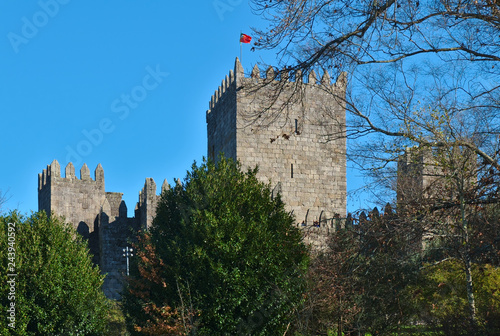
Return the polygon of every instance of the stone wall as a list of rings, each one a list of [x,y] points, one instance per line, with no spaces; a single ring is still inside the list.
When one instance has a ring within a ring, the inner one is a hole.
[[[95,177],[94,181],[90,176],[90,172],[86,164],[81,167],[79,180],[75,175],[75,169],[72,163],[68,164],[65,170],[65,177],[61,177],[61,170],[58,161],[54,160],[39,176],[38,198],[39,202],[39,210],[45,210],[49,216],[52,211],[59,216],[63,216],[67,222],[72,224],[79,233],[86,238],[96,229],[96,221],[97,217],[106,197],[104,182],[104,173],[101,165],[98,165],[94,173]]]
[[[135,217],[139,228],[146,230],[150,228],[153,222],[154,218],[156,214],[156,210],[158,203],[160,199],[160,195],[157,195],[156,192],[157,187],[155,181],[151,178],[146,178],[144,186],[139,194],[139,200],[136,207],[135,212]],[[169,186],[166,179],[165,179],[162,185],[161,193],[162,192],[169,189]]]
[[[123,256],[123,248],[130,246],[130,242],[134,240],[134,232],[138,232],[135,218],[127,218],[127,209],[124,201],[122,201],[122,193],[106,192],[107,197],[99,216],[99,239],[100,253],[99,266],[102,273],[106,275],[103,286],[104,293],[109,298],[118,300],[121,296],[120,294],[123,287],[124,275],[126,272],[126,260]]]
[[[347,228],[352,227],[352,221],[350,217],[346,218],[340,218],[340,216],[336,216],[336,217],[315,222],[311,225],[301,224],[298,225],[302,232],[304,238],[304,242],[312,247],[312,251],[320,251],[326,248],[327,244],[327,240],[330,234],[338,230]]]
[[[454,168],[457,172],[457,176],[465,182],[464,187],[473,190],[477,180],[477,155],[470,150],[458,147],[443,148],[414,147],[406,149],[404,154],[399,157],[397,171],[397,199],[400,209],[408,205],[422,204],[427,203],[434,198],[434,202],[453,201],[458,197],[456,189],[449,179],[445,178],[448,172]],[[447,159],[443,163],[443,157]]]
[[[244,168],[259,166],[259,176],[262,181],[271,183],[272,188],[280,189],[283,200],[295,215],[297,222],[311,225],[321,219],[332,218],[336,213],[345,218],[346,212],[346,145],[344,136],[345,132],[345,107],[343,103],[345,96],[345,80],[343,76],[332,85],[328,73],[324,73],[322,80],[318,81],[313,71],[307,78],[308,82],[304,83],[301,73],[295,75],[295,81],[291,81],[289,76],[282,74],[280,80],[276,80],[274,69],[268,69],[262,79],[260,69],[255,66],[250,77],[245,77],[240,62],[236,60],[234,71],[230,72],[212,98],[207,115],[208,149],[209,157],[214,158],[220,152],[241,162]]]
[[[147,178],[136,206],[136,217],[128,218],[126,205],[122,198],[123,193],[111,192],[106,192],[104,185],[104,171],[100,164],[96,167],[93,180],[86,164],[81,168],[79,180],[75,175],[74,165],[70,162],[65,169],[65,177],[61,176],[60,165],[55,159],[39,176],[38,194],[39,210],[44,210],[48,215],[53,214],[64,218],[66,222],[71,224],[87,241],[95,264],[99,266],[101,273],[106,275],[103,286],[103,290],[107,297],[113,299],[120,299],[123,286],[123,277],[126,272],[126,260],[123,256],[123,248],[129,246],[139,229],[145,229],[151,226],[160,196],[156,195],[156,185],[153,179]],[[165,179],[161,190],[167,189],[168,185]]]

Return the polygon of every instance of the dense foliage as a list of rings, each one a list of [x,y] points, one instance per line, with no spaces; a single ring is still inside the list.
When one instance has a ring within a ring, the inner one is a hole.
[[[289,328],[303,300],[308,254],[299,231],[294,225],[294,219],[285,209],[279,197],[272,199],[269,187],[257,180],[255,169],[242,173],[240,165],[231,160],[222,158],[216,163],[207,160],[197,167],[195,163],[182,183],[163,193],[151,231],[151,237],[145,235],[137,247],[139,251],[147,251],[137,262],[132,273],[126,307],[136,333],[153,322],[149,313],[153,308],[159,313],[169,313],[173,328],[180,323],[198,335],[233,335],[240,334],[263,335],[282,335]]]
[[[362,334],[366,332],[373,334],[389,334],[400,331],[402,327],[409,325],[412,319],[413,309],[412,297],[407,291],[407,287],[416,284],[421,262],[418,251],[414,248],[420,231],[405,225],[393,215],[382,216],[373,211],[369,218],[362,216],[356,225],[349,225],[331,235],[327,248],[312,264],[310,275],[313,282],[310,290],[311,300],[309,306],[309,325],[306,329],[311,335],[329,330],[335,330],[338,334],[351,332]]]
[[[409,288],[408,292],[416,299],[416,318],[428,325],[438,326],[447,335],[469,335],[475,332],[470,330],[467,298],[465,290],[465,279],[462,275],[464,267],[456,260],[447,260],[441,263],[424,267],[418,287]],[[473,276],[475,280],[475,293],[477,302],[478,322],[476,328],[477,334],[494,335],[500,333],[500,268],[487,264],[481,265],[473,264]]]
[[[189,308],[184,306],[181,302],[179,309],[173,309],[168,305],[165,293],[167,284],[164,278],[165,274],[165,264],[159,258],[155,248],[152,244],[150,234],[144,233],[138,237],[138,241],[134,245],[137,260],[133,265],[128,281],[127,288],[123,297],[123,304],[127,320],[127,327],[133,335],[186,335],[192,330],[193,324],[192,320],[193,315]]]
[[[0,308],[2,316],[0,323],[0,335],[106,335],[106,321],[109,305],[101,289],[103,278],[97,268],[92,265],[86,244],[70,227],[54,217],[48,218],[43,211],[26,218],[14,212],[0,218],[0,257],[2,266],[0,270]],[[13,302],[15,311],[11,312]],[[6,319],[12,315],[15,319]]]
[[[476,218],[469,218],[469,229],[476,234],[469,247],[471,258],[471,276],[474,280],[473,292],[476,312],[475,320],[471,321],[469,297],[465,268],[467,264],[463,258],[464,244],[460,236],[449,234],[445,235],[429,234],[430,217],[420,218],[392,213],[388,208],[382,216],[375,210],[367,217],[362,214],[356,223],[336,232],[331,236],[327,250],[313,261],[310,273],[311,283],[307,308],[302,314],[309,323],[303,323],[303,333],[310,335],[334,329],[339,334],[343,332],[367,333],[381,335],[407,334],[466,335],[496,335],[500,333],[500,268],[498,262],[500,218],[496,207],[480,207],[475,210]],[[435,215],[434,221],[439,221],[443,217]],[[447,217],[453,227],[452,217]],[[460,231],[461,226],[454,226]]]

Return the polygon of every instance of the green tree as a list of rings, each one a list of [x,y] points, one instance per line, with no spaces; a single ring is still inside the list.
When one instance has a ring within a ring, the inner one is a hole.
[[[108,310],[108,302],[101,290],[103,279],[98,269],[92,265],[86,244],[70,227],[54,217],[48,218],[43,211],[26,218],[13,211],[6,216],[0,217],[0,257],[2,266],[0,270],[0,302],[2,318],[0,322],[0,335],[106,335],[106,318]],[[16,311],[12,312],[12,303]],[[16,319],[6,319],[11,316]],[[15,323],[9,327],[8,323]]]
[[[217,162],[205,161],[198,167],[195,163],[182,184],[178,182],[176,186],[162,195],[151,231],[151,240],[161,264],[153,272],[164,281],[150,296],[151,303],[158,307],[171,306],[181,311],[186,305],[194,315],[195,333],[201,335],[281,335],[293,325],[294,316],[302,303],[306,280],[305,275],[308,262],[308,252],[302,241],[301,233],[294,225],[294,218],[286,211],[280,197],[272,198],[269,186],[257,181],[256,169],[242,172],[239,164],[229,159],[222,158]],[[140,274],[132,272],[131,279],[140,279]]]
[[[475,294],[477,298],[477,306],[478,324],[475,331],[471,331],[468,321],[469,314],[468,309],[468,302],[464,277],[462,276],[463,270],[462,263],[454,259],[450,259],[441,263],[428,265],[423,270],[420,276],[419,286],[408,288],[409,294],[414,297],[418,307],[416,313],[418,320],[423,321],[430,325],[436,326],[447,335],[469,335],[474,332],[486,335],[496,335],[500,329],[500,274],[500,269],[487,265],[474,264],[472,273],[475,280]]]

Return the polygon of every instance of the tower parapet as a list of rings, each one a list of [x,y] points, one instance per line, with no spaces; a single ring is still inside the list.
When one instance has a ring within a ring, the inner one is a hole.
[[[333,218],[335,214],[345,218],[346,212],[346,152],[345,129],[345,101],[346,77],[343,72],[333,84],[329,73],[325,70],[320,80],[313,70],[306,76],[300,71],[279,70],[269,67],[263,72],[255,65],[249,76],[245,76],[241,62],[236,58],[234,69],[230,71],[212,97],[206,115],[208,139],[208,156],[215,160],[221,151],[226,156],[240,161],[244,169],[259,165],[258,178],[264,182],[270,182],[272,187],[279,185],[282,198],[289,209],[295,215],[297,223],[309,226],[326,218]]]
[[[85,236],[94,231],[97,216],[104,200],[106,196],[104,188],[104,172],[100,164],[96,169],[94,175],[96,179],[91,179],[89,169],[85,163],[80,170],[80,180],[75,175],[75,169],[72,163],[68,163],[65,169],[65,177],[61,177],[61,170],[60,165],[56,159],[49,165],[39,175],[38,192],[39,210],[45,210],[48,215],[54,213],[60,216],[64,216],[67,222],[71,223],[75,228]]]

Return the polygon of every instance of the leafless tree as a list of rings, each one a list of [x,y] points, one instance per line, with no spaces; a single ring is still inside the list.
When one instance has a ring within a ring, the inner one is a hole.
[[[253,0],[254,10],[271,21],[271,26],[266,30],[257,30],[256,48],[279,50],[281,70],[275,75],[292,77],[298,71],[307,72],[319,68],[329,70],[332,75],[347,74],[348,90],[345,100],[349,117],[347,137],[355,140],[368,133],[380,137],[375,141],[372,135],[367,142],[357,141],[351,148],[366,168],[366,159],[378,158],[385,162],[397,159],[404,147],[416,145],[438,146],[459,145],[470,148],[496,170],[500,170],[498,138],[500,134],[499,94],[500,82],[500,29],[499,2],[490,0],[465,1],[431,0],[416,1],[412,0],[361,0],[279,1]],[[373,152],[367,156],[366,148]]]
[[[469,222],[476,210],[499,201],[500,155],[500,2],[496,0],[319,0],[315,1],[299,0],[252,0],[254,11],[269,20],[270,26],[265,29],[255,29],[257,49],[272,49],[278,52],[280,65],[276,77],[286,75],[291,77],[322,68],[329,71],[332,76],[347,75],[347,96],[331,96],[346,105],[347,125],[345,134],[331,134],[349,138],[349,158],[380,184],[395,187],[396,164],[404,154],[416,147],[431,152],[428,164],[435,167],[433,183],[425,187],[440,193],[420,191],[417,215],[432,221],[429,216],[452,216],[452,220],[434,222],[458,228],[450,236],[460,233],[457,239],[466,248],[459,251],[465,264],[471,319],[475,319],[475,307],[470,273]]]
[[[0,190],[0,215],[3,211],[3,205],[7,202],[7,198],[6,193],[2,192],[2,190]]]

